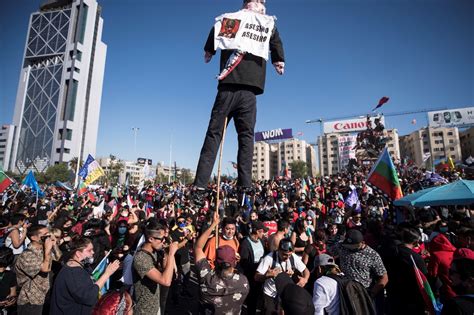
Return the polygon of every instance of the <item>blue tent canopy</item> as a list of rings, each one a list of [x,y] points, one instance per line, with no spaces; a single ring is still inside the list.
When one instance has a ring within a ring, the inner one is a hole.
[[[416,207],[433,206],[462,205],[467,205],[474,204],[474,180],[461,180],[445,185],[427,188],[409,195],[394,202],[394,206],[406,206],[411,205]]]

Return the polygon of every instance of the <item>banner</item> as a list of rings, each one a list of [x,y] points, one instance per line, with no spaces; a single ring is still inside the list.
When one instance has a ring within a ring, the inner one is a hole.
[[[428,112],[428,123],[430,127],[456,127],[463,126],[474,125],[474,107],[470,107],[466,108],[450,109],[447,110]]]
[[[293,138],[292,131],[292,129],[284,129],[280,128],[278,129],[271,130],[267,131],[257,132],[255,134],[255,140],[256,142],[261,141],[265,141],[283,139],[288,139]]]
[[[341,120],[326,122],[323,123],[323,131],[325,134],[330,133],[350,133],[355,132],[362,131],[367,129],[367,120],[366,116],[361,118],[352,119],[346,120]],[[369,117],[372,123],[372,127],[376,126],[375,125],[375,119],[379,118],[382,124],[385,125],[384,115],[377,117]]]
[[[269,43],[273,31],[275,18],[271,16],[261,14],[247,10],[241,10],[236,12],[224,14],[216,18],[216,22],[214,26],[214,45],[215,49],[229,50],[239,50],[268,60],[269,52]]]
[[[356,153],[354,149],[352,149],[356,146],[357,140],[357,136],[353,135],[348,135],[350,136],[339,136],[338,139],[339,161],[339,165],[341,170],[346,169],[349,164],[350,159],[355,159],[356,157]]]

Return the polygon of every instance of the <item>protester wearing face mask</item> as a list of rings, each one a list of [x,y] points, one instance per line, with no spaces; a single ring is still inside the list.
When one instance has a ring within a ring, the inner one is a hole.
[[[28,247],[18,258],[15,264],[15,271],[17,275],[17,282],[20,289],[18,297],[18,314],[41,314],[47,293],[50,287],[49,274],[51,270],[51,265],[52,257],[51,253],[55,240],[51,238],[47,227],[42,225],[35,225],[28,228],[28,238],[32,241]]]
[[[91,269],[89,266],[93,263],[94,255],[93,245],[90,239],[84,238],[79,238],[72,245],[71,257],[63,267],[57,277],[52,290],[51,307],[50,314],[66,314],[70,315],[77,314],[91,314],[94,306],[97,303],[99,291],[114,272],[119,268],[120,264],[118,260],[109,264],[100,278],[95,283],[91,278]]]
[[[219,247],[226,245],[230,246],[235,252],[238,258],[237,254],[239,251],[239,242],[236,236],[236,223],[234,219],[227,217],[223,219],[222,226],[222,233],[219,234],[219,242],[218,240]],[[216,237],[211,237],[204,248],[204,252],[212,269],[214,269],[214,265],[216,257]]]

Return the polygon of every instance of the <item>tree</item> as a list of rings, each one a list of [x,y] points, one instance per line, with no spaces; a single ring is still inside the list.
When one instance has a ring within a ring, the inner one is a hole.
[[[119,160],[117,160],[115,156],[111,155],[110,156],[110,160],[106,174],[107,183],[110,185],[111,184],[113,185],[118,184],[118,180],[120,175],[120,173],[124,171],[125,167],[124,163]]]
[[[74,171],[72,172],[76,173],[77,167],[78,157],[76,157],[72,158],[69,162],[69,167]],[[80,169],[83,165],[83,161],[81,159],[80,166],[79,165]]]
[[[307,176],[308,171],[308,167],[306,162],[299,160],[297,160],[290,163],[289,164],[291,170],[291,174],[292,178],[302,178]]]
[[[181,170],[181,174],[179,177],[180,181],[184,184],[188,184],[192,183],[194,179],[191,173],[191,170],[189,169],[184,168],[182,169]]]
[[[66,163],[61,163],[48,167],[48,169],[43,173],[36,174],[38,182],[47,183],[51,183],[57,181],[65,182],[69,181],[73,178],[74,172],[68,168],[68,164]]]

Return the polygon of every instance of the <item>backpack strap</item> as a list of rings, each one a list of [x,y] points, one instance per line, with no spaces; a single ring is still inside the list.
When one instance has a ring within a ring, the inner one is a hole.
[[[277,260],[276,262],[277,258],[277,254],[275,250],[273,253],[273,256],[271,269],[274,269],[276,266]]]

